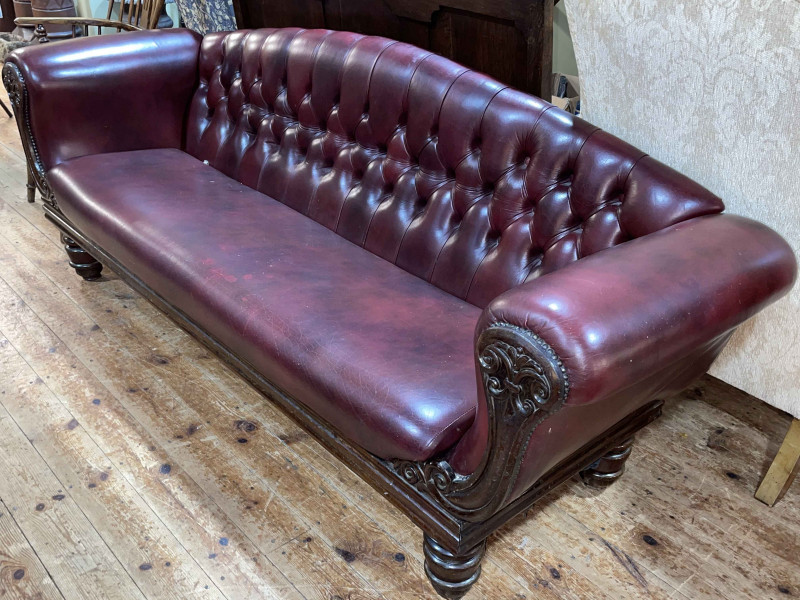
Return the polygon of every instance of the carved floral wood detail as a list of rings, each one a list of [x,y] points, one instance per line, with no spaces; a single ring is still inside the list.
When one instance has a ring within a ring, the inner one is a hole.
[[[534,430],[544,419],[562,406],[568,393],[569,385],[564,365],[549,345],[530,331],[505,323],[498,323],[485,330],[478,339],[477,352],[489,421],[487,449],[478,468],[470,475],[457,474],[447,460],[435,459],[424,462],[397,460],[390,462],[391,468],[418,490],[429,495],[448,512],[457,518],[473,522],[481,521],[492,515],[505,504],[516,480],[530,438]]]
[[[28,106],[28,94],[23,75],[15,64],[6,62],[2,71],[2,79],[9,96],[22,140],[29,172],[43,199],[56,208],[55,198],[45,178],[45,170],[39,155],[32,131]]]

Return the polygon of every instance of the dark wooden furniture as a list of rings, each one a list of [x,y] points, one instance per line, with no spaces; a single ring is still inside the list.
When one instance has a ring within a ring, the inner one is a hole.
[[[31,5],[33,18],[39,18],[46,20],[51,18],[56,19],[63,19],[76,18],[77,14],[73,0],[32,0]],[[57,23],[53,22],[47,25],[47,35],[53,40],[73,38],[71,27],[66,23]]]
[[[552,90],[553,0],[269,0],[232,0],[239,28],[285,27],[328,28],[382,36],[407,42],[432,51],[529,93],[549,100]]]
[[[103,34],[105,30],[112,30],[116,32],[131,31],[155,28],[165,4],[164,0],[134,0],[125,4],[125,10],[120,14],[116,14],[120,9],[119,5],[115,6],[115,0],[109,0],[106,19],[69,16],[52,17],[36,16],[15,19],[17,24],[24,27],[35,27],[35,37],[43,44],[53,39],[70,38],[89,35],[91,27],[95,28],[97,35]],[[58,37],[54,37],[50,28],[57,28],[60,33]]]
[[[11,32],[14,28],[14,20],[15,16],[13,0],[0,0],[0,32]]]
[[[422,530],[426,572],[438,594],[458,600],[477,579],[488,536],[559,484],[579,472],[588,485],[607,486],[622,475],[635,432],[660,414],[662,399],[687,386],[710,366],[739,323],[788,291],[797,273],[794,251],[775,232],[752,220],[724,214],[722,201],[699,185],[613,136],[544,102],[410,45],[344,32],[283,29],[197,35],[186,30],[146,31],[23,48],[11,55],[2,72],[46,215],[60,230],[72,267],[86,280],[99,280],[106,265],[207,345],[300,422],[316,439],[400,508]]]

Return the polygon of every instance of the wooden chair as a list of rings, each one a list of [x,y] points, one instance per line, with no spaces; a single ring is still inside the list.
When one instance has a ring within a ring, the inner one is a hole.
[[[15,23],[19,26],[35,27],[34,35],[40,43],[49,42],[46,25],[66,25],[72,28],[72,38],[89,35],[91,27],[96,27],[98,35],[102,34],[104,28],[114,30],[118,33],[124,31],[132,31],[155,28],[165,3],[164,0],[124,0],[120,2],[109,0],[106,19],[77,17],[25,17],[16,19]],[[118,11],[117,18],[113,18],[116,9]]]

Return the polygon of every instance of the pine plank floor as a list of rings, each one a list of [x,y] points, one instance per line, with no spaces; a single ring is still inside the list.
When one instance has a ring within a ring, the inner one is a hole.
[[[105,599],[180,598],[348,600],[435,598],[423,574],[420,532],[384,499],[323,450],[299,427],[108,270],[100,282],[85,283],[69,268],[55,228],[44,219],[40,205],[25,202],[25,164],[14,121],[0,118],[0,598]],[[466,598],[472,600],[676,598],[786,598],[800,595],[800,484],[795,483],[772,510],[752,498],[791,421],[789,416],[709,376],[667,403],[664,416],[639,436],[624,478],[600,494],[573,480],[491,537],[482,578]]]

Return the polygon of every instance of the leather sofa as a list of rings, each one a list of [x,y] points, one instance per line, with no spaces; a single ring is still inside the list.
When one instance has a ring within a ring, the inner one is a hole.
[[[789,290],[797,274],[793,251],[775,232],[754,221],[723,213],[723,201],[699,185],[613,136],[544,102],[413,46],[376,37],[320,30],[277,29],[198,36],[186,30],[141,32],[29,47],[12,54],[2,72],[47,217],[60,229],[72,266],[87,280],[97,279],[105,264],[224,358],[411,518],[423,531],[427,575],[443,597],[461,598],[479,575],[487,536],[558,484],[579,473],[588,484],[607,485],[621,476],[636,431],[658,416],[662,401],[706,371],[738,325]]]

